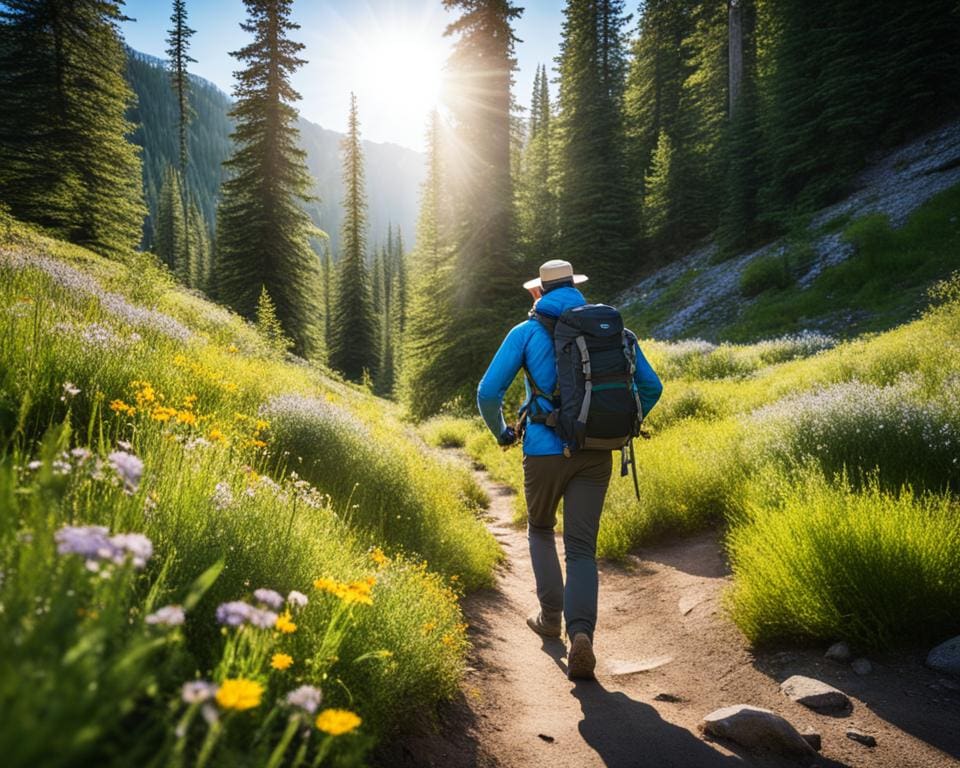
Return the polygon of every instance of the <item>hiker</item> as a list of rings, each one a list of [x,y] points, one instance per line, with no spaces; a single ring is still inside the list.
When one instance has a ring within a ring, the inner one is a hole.
[[[540,609],[526,620],[532,630],[547,638],[561,638],[561,617],[571,644],[568,656],[568,676],[572,679],[593,678],[596,661],[592,646],[597,614],[598,586],[596,547],[600,516],[612,469],[612,446],[609,441],[586,438],[584,448],[562,438],[555,425],[566,420],[558,385],[558,366],[553,335],[576,307],[582,316],[593,310],[604,311],[619,324],[613,349],[619,353],[622,323],[615,309],[601,305],[588,305],[577,286],[589,278],[575,273],[569,261],[549,260],[540,267],[539,276],[523,284],[536,301],[528,319],[510,329],[479,384],[477,400],[482,417],[502,447],[510,447],[522,437],[525,499],[528,513],[528,540]],[[621,386],[620,396],[629,398],[636,420],[636,435],[641,421],[661,396],[662,384],[640,350],[632,333],[625,331],[622,357],[632,357],[629,367],[623,362],[627,383],[602,385],[608,387]],[[504,394],[520,369],[525,371],[526,400],[516,427],[506,425],[502,411]],[[554,535],[559,500],[564,499],[564,543],[567,580],[564,586]],[[612,394],[608,389],[593,400]],[[588,362],[585,375],[590,378]]]

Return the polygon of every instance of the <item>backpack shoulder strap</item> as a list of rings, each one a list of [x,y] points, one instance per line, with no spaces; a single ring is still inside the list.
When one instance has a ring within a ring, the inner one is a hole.
[[[529,311],[528,316],[532,319],[537,320],[547,331],[551,338],[553,338],[557,320],[557,318],[537,311],[535,307]]]

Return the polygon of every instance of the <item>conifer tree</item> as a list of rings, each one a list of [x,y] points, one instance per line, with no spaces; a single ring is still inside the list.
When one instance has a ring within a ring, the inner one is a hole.
[[[625,69],[625,46],[622,29],[626,21],[622,0],[568,0],[565,7],[560,54],[558,60],[560,79],[559,103],[562,140],[559,210],[562,229],[559,254],[577,265],[589,254],[593,290],[598,299],[606,297],[622,284],[624,270],[631,267],[631,246],[634,235],[626,175],[626,145],[622,112]]]
[[[187,220],[189,243],[189,247],[187,251],[189,262],[189,285],[194,288],[206,292],[209,286],[211,275],[211,254],[209,234],[207,228],[206,222],[194,198],[191,196],[187,209]]]
[[[393,284],[392,289],[394,298],[393,307],[397,329],[397,339],[401,338],[404,331],[409,297],[407,262],[407,255],[404,249],[402,230],[398,227],[396,231],[396,237],[392,240]],[[399,366],[399,355],[397,358]]]
[[[190,37],[196,32],[187,25],[187,13],[185,0],[173,0],[173,8],[170,20],[172,26],[168,31],[166,52],[169,57],[171,83],[177,97],[178,127],[179,167],[181,177],[186,178],[188,159],[188,126],[191,118],[190,97],[190,88],[188,70],[189,64],[197,62],[188,54]]]
[[[125,56],[117,25],[124,19],[121,2],[99,0],[11,0],[0,5],[3,36],[0,53],[0,197],[16,217],[43,225],[59,236],[111,257],[121,257],[139,244],[144,213],[139,153],[127,138],[134,128],[124,116],[132,100],[132,92],[124,79]]]
[[[461,375],[449,365],[450,350],[457,342],[455,334],[449,331],[455,316],[453,273],[454,254],[443,202],[448,199],[446,173],[442,160],[447,154],[444,150],[439,113],[435,110],[430,115],[427,133],[427,171],[422,187],[415,248],[411,255],[409,301],[402,340],[402,363],[399,380],[399,399],[413,418],[422,419],[439,411],[459,385]]]
[[[187,282],[189,269],[186,265],[185,235],[189,232],[189,227],[184,221],[183,199],[179,172],[169,165],[165,172],[158,202],[158,209],[154,232],[154,249],[156,254],[183,282]]]
[[[270,349],[278,355],[282,355],[292,348],[293,343],[286,335],[283,327],[277,316],[275,306],[265,286],[261,286],[261,291],[258,297],[255,319],[255,326],[260,335],[267,343]]]
[[[255,37],[250,44],[231,54],[247,66],[237,73],[236,103],[231,113],[237,124],[232,135],[237,149],[225,165],[230,177],[223,184],[217,229],[217,269],[218,295],[243,316],[253,319],[260,290],[265,287],[276,308],[276,313],[297,354],[311,356],[320,354],[322,349],[317,323],[320,311],[319,265],[308,238],[316,232],[301,204],[310,199],[311,178],[306,168],[304,151],[298,146],[297,114],[292,104],[301,97],[290,85],[290,75],[305,62],[298,55],[304,46],[288,37],[300,26],[290,21],[291,0],[244,0],[249,18],[240,27]]]
[[[341,226],[340,253],[337,265],[336,295],[337,321],[330,330],[329,364],[350,380],[361,382],[365,375],[374,376],[376,372],[376,352],[377,330],[372,303],[370,280],[366,264],[366,204],[363,161],[356,96],[352,93],[347,134],[342,143],[343,161],[343,176],[345,195],[343,202],[344,216]]]
[[[446,34],[457,38],[448,62],[448,98],[457,164],[450,194],[457,228],[452,233],[458,278],[454,288],[459,314],[470,321],[453,323],[443,330],[457,341],[449,346],[444,361],[451,373],[441,379],[446,385],[444,401],[459,395],[471,398],[484,367],[496,349],[502,334],[522,309],[524,297],[517,287],[520,263],[515,254],[514,204],[511,171],[511,92],[515,38],[511,24],[522,12],[509,0],[444,0],[444,7],[461,13],[447,28]]]
[[[647,237],[657,243],[669,242],[675,235],[678,223],[676,214],[677,202],[677,177],[674,161],[674,150],[672,141],[666,131],[661,131],[648,173],[645,178],[644,193],[643,220],[645,224]]]
[[[524,152],[521,176],[518,185],[518,212],[520,236],[528,271],[548,259],[554,257],[558,242],[559,221],[557,203],[554,145],[556,132],[553,125],[547,71],[545,66],[539,66],[535,76],[529,121],[529,136]]]
[[[330,252],[329,237],[323,237],[319,243],[321,276],[322,316],[323,320],[322,327],[322,333],[324,352],[325,356],[329,354],[334,308],[332,303],[335,296],[335,289],[334,285],[335,275]]]

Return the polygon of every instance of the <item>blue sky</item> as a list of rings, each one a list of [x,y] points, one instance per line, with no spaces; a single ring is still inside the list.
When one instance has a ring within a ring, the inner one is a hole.
[[[295,74],[294,84],[304,98],[298,106],[304,116],[322,126],[341,131],[345,129],[350,90],[357,92],[363,138],[422,149],[426,114],[437,97],[440,70],[453,40],[442,36],[445,26],[454,16],[444,11],[440,0],[299,0],[294,3],[294,20],[302,26],[295,38],[307,45],[303,55],[309,62]],[[249,38],[238,26],[245,15],[242,0],[188,0],[189,23],[196,31],[190,52],[198,61],[190,69],[230,92],[238,62],[228,54],[246,44]],[[559,46],[563,0],[536,0],[518,3],[526,9],[516,25],[518,64],[514,94],[521,104],[528,105],[536,67],[540,63],[551,65]],[[137,20],[122,25],[127,44],[142,52],[163,57],[171,3],[163,0],[127,0],[126,13]]]

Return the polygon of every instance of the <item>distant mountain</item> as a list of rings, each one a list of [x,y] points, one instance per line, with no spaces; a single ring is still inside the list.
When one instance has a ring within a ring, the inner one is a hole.
[[[177,163],[176,103],[163,60],[128,49],[127,78],[137,96],[137,104],[130,117],[138,126],[132,140],[143,148],[145,197],[150,213],[144,227],[144,247],[152,245],[152,222],[156,214],[159,191],[165,166]],[[406,244],[412,245],[418,205],[419,187],[425,171],[423,154],[400,146],[363,141],[369,211],[369,243],[373,245],[383,240],[388,224],[401,227]],[[230,155],[232,123],[227,114],[231,106],[231,99],[216,86],[203,78],[192,76],[191,104],[195,114],[189,132],[191,161],[187,180],[210,227],[214,229],[217,200],[223,175],[222,162]],[[330,235],[331,246],[335,256],[338,249],[343,194],[339,145],[344,135],[300,118],[301,145],[307,153],[307,165],[316,182],[314,195],[320,199],[306,206],[314,222]]]

